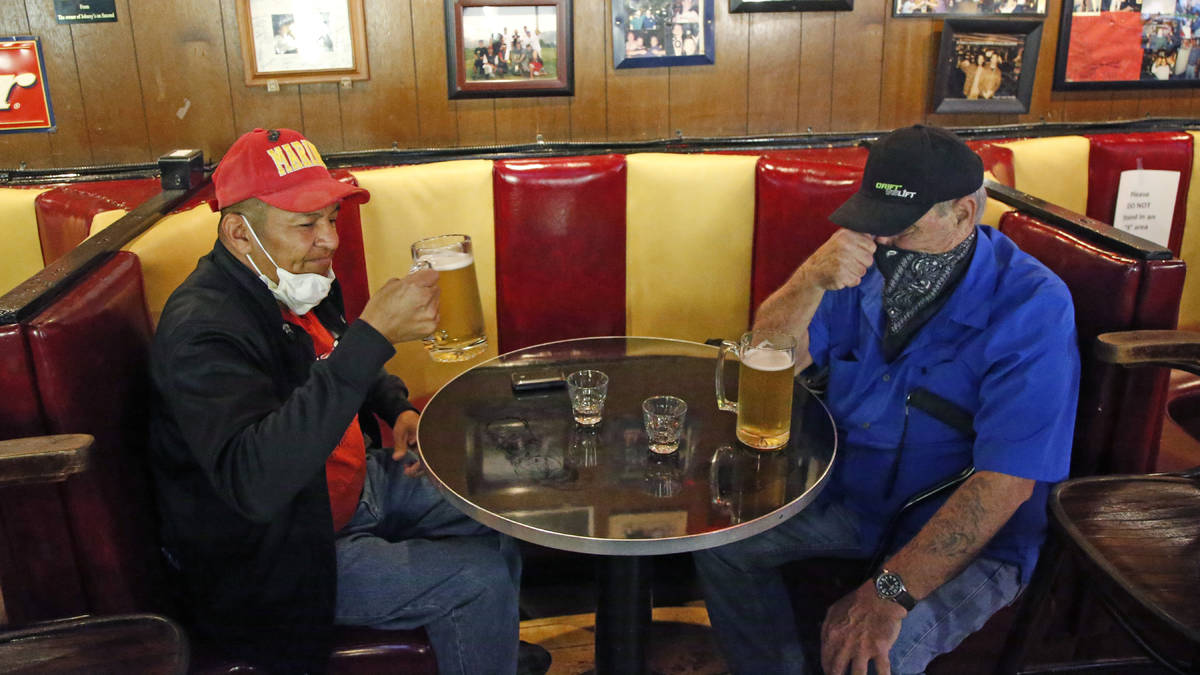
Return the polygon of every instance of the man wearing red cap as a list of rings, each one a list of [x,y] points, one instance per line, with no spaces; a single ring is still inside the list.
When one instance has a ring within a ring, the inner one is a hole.
[[[347,324],[332,264],[338,241],[336,222],[342,203],[368,200],[366,190],[332,179],[315,147],[294,130],[254,130],[235,141],[212,176],[221,215],[215,245],[166,303],[154,340],[151,365],[155,394],[151,438],[151,461],[161,513],[164,550],[197,635],[238,656],[280,672],[323,671],[333,623],[396,629],[426,626],[442,673],[512,673],[517,666],[520,559],[513,541],[468,519],[441,499],[407,450],[415,441],[417,413],[401,380],[382,370],[396,343],[418,339],[433,332],[438,314],[437,272],[425,270],[388,282],[372,296],[355,322]],[[376,415],[393,425],[394,453],[378,451]]]
[[[1048,487],[1067,476],[1080,379],[1072,299],[1061,280],[996,230],[977,225],[985,203],[982,161],[956,135],[941,129],[919,125],[892,132],[871,146],[860,190],[830,216],[841,227],[758,310],[754,328],[787,332],[808,348],[796,357],[810,383],[821,382],[838,430],[838,457],[828,484],[816,501],[797,516],[758,536],[695,556],[713,625],[729,663],[737,673],[816,673],[816,656],[805,651],[779,567],[787,561],[813,557],[869,558],[878,550],[885,556],[871,579],[830,607],[821,628],[819,662],[826,675],[921,673],[932,658],[951,649],[1014,598],[1030,579],[1045,532]],[[973,470],[967,480],[900,519],[893,542],[883,538],[886,525],[910,496]]]

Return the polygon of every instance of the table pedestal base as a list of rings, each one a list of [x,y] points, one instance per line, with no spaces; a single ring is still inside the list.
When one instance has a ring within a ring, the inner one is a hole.
[[[651,595],[652,561],[647,557],[624,556],[603,556],[599,562],[599,592],[595,631],[595,671],[597,675],[618,674],[640,674],[646,672],[646,637],[650,629],[652,601]]]

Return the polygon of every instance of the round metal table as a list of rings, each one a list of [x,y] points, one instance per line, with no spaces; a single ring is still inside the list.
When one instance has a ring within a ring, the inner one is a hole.
[[[824,404],[797,384],[794,392],[791,442],[782,450],[762,453],[739,444],[734,433],[736,415],[717,410],[714,381],[717,348],[708,345],[664,338],[603,337],[561,341],[528,347],[477,364],[442,387],[428,403],[419,421],[418,446],[429,476],[451,503],[479,522],[520,539],[548,547],[603,556],[596,628],[596,672],[641,672],[644,668],[644,642],[651,609],[648,556],[693,551],[717,546],[760,533],[805,508],[825,486],[836,452],[836,430]],[[579,369],[602,369],[610,378],[602,423],[592,428],[576,425],[564,385],[528,391],[514,391],[513,374],[566,374]],[[649,451],[640,408],[643,398],[662,394],[677,395],[689,404],[678,451],[666,456]],[[724,378],[731,394],[736,391],[737,363],[731,360]]]

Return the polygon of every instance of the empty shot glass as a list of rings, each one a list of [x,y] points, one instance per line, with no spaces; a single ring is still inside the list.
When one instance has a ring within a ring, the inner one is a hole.
[[[602,419],[602,414],[607,392],[608,378],[606,374],[597,370],[582,370],[571,373],[567,378],[567,385],[574,418],[577,423],[586,426],[592,426],[598,424]]]
[[[686,416],[687,406],[686,401],[674,396],[654,396],[644,400],[642,405],[645,427],[649,440],[650,451],[661,454],[673,453],[677,450],[680,436]]]

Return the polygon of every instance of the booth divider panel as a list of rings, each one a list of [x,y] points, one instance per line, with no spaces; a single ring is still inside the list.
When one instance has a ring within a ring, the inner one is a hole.
[[[1147,132],[1134,134],[1100,134],[1088,136],[1091,144],[1088,165],[1088,194],[1086,215],[1102,222],[1113,224],[1121,175],[1125,171],[1139,169],[1178,171],[1180,176],[1168,242],[1156,242],[1170,249],[1179,256],[1186,221],[1188,196],[1193,160],[1192,136],[1184,132]]]
[[[757,164],[753,260],[753,273],[751,283],[751,314],[773,292],[787,280],[798,265],[805,260],[838,229],[829,219],[829,215],[858,190],[861,180],[861,168],[846,164],[828,164],[806,160],[795,154],[787,155],[772,153],[761,157]]]
[[[496,279],[498,310],[499,350],[505,352],[542,342],[579,337],[625,334],[626,240],[626,164],[623,155],[589,157],[496,161],[494,171],[496,246]]]

